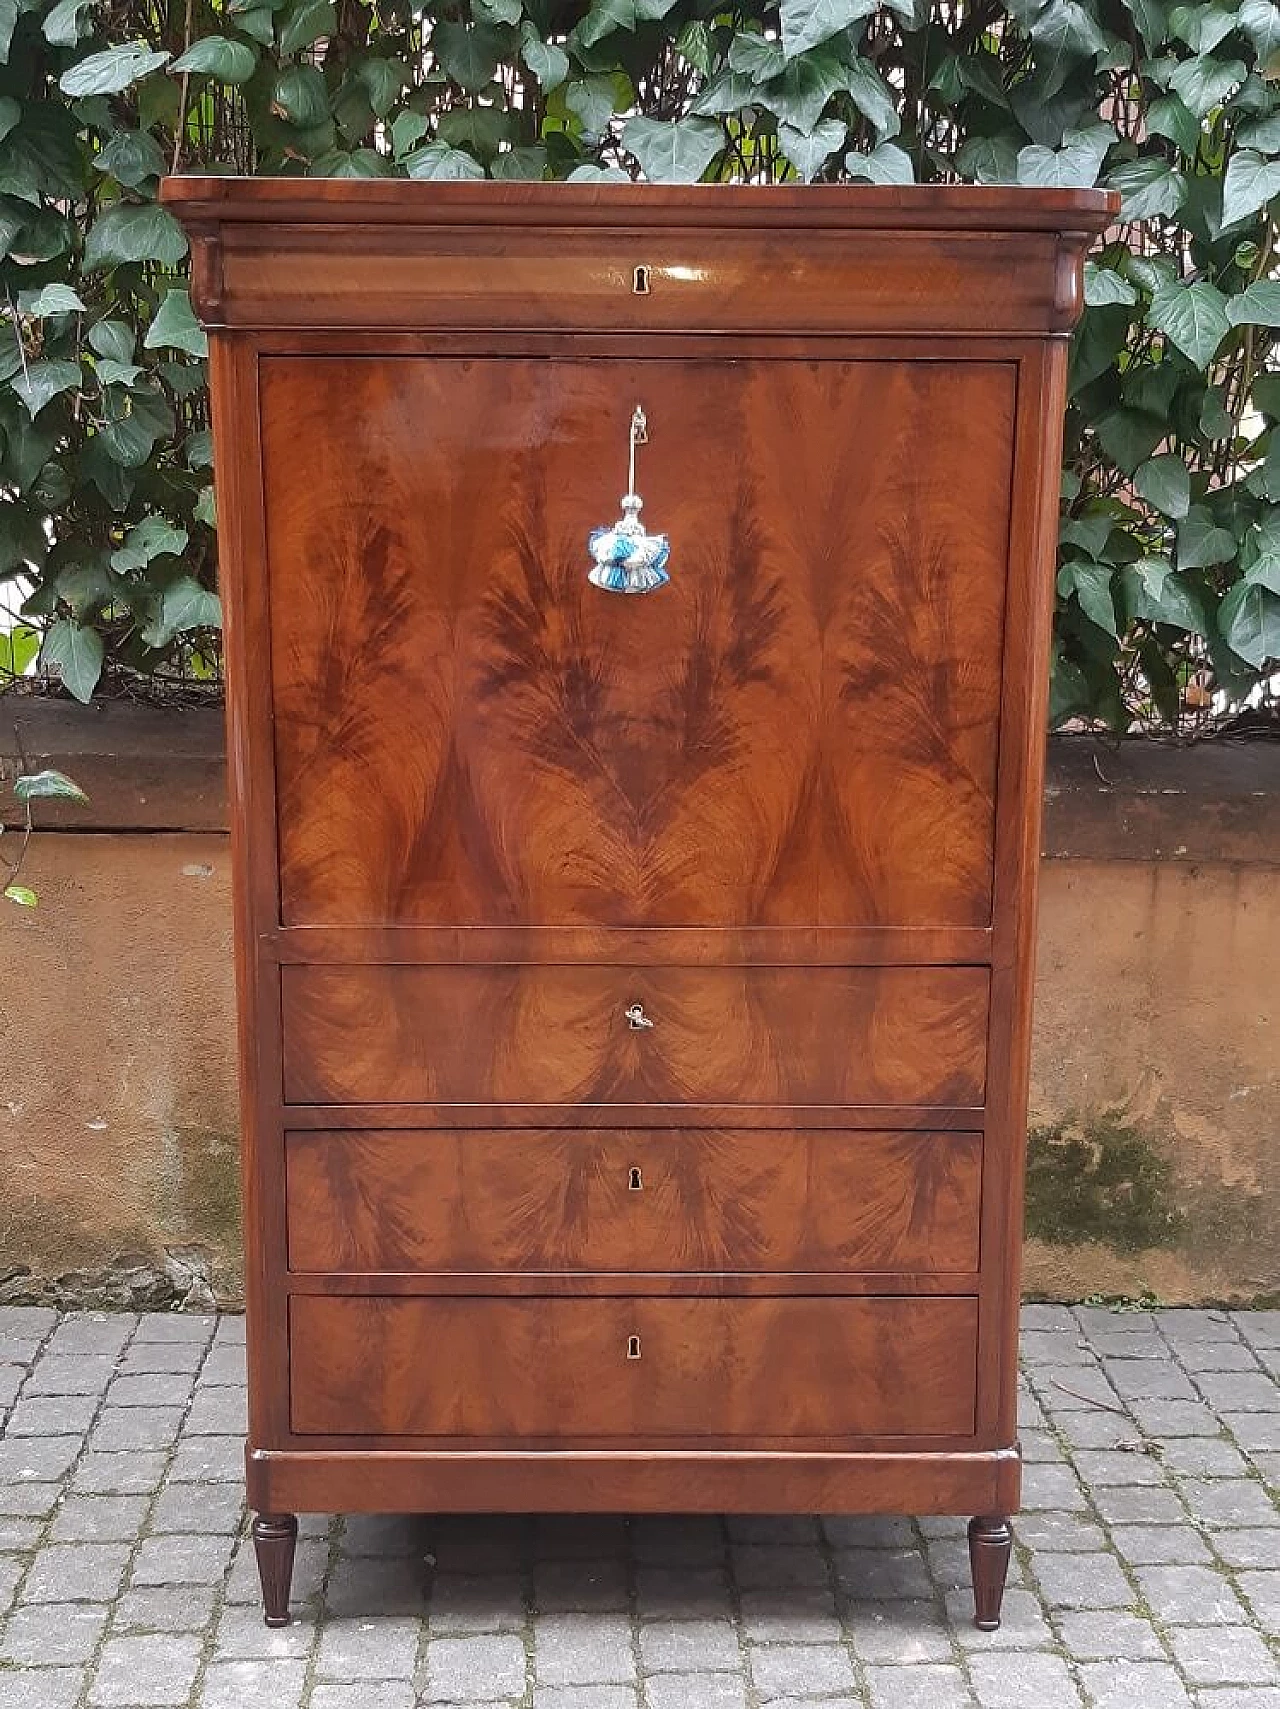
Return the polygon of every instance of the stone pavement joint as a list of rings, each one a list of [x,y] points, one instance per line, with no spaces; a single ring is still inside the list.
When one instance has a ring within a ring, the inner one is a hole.
[[[1001,1630],[983,1635],[972,1629],[964,1517],[885,1518],[782,1516],[681,1517],[302,1516],[294,1585],[294,1625],[275,1633],[264,1628],[240,1488],[245,1401],[243,1320],[168,1314],[65,1314],[39,1308],[0,1307],[0,1709],[610,1709],[1280,1709],[1280,1313],[1033,1306],[1025,1307],[1020,1411],[1027,1476]]]

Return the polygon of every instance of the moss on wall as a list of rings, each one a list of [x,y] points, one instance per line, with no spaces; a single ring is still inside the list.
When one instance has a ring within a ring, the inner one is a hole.
[[[1098,1242],[1127,1253],[1177,1245],[1186,1228],[1186,1215],[1177,1200],[1172,1166],[1157,1146],[1116,1112],[1105,1111],[1031,1128],[1029,1135],[1025,1227],[1029,1237],[1059,1244]]]

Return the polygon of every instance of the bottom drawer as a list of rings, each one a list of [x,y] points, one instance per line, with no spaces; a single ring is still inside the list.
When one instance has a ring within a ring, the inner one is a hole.
[[[465,1299],[295,1296],[290,1305],[291,1414],[295,1434],[497,1438],[969,1436],[974,1431],[978,1303],[973,1297]]]

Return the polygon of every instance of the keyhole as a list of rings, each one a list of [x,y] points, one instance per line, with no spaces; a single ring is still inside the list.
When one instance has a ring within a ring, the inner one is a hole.
[[[646,265],[638,265],[634,268],[633,279],[633,293],[638,295],[643,294],[650,294],[650,268]]]
[[[633,1334],[628,1337],[627,1346],[627,1360],[639,1360],[641,1356],[641,1349],[640,1336]]]
[[[643,1190],[642,1173],[640,1167],[633,1167],[629,1170],[628,1181],[628,1191],[639,1192]]]

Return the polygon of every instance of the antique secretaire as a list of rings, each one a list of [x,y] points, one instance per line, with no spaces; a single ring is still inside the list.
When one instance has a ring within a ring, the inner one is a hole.
[[[978,1623],[996,1625],[1019,1481],[1015,1402],[1018,1265],[1038,826],[1067,335],[1080,309],[1083,253],[1112,205],[1098,192],[928,188],[755,188],[206,180],[170,179],[163,196],[191,232],[195,302],[211,334],[219,524],[226,609],[243,1100],[250,1367],[249,1486],[269,1624],[285,1621],[298,1510],[896,1511],[969,1513]]]

